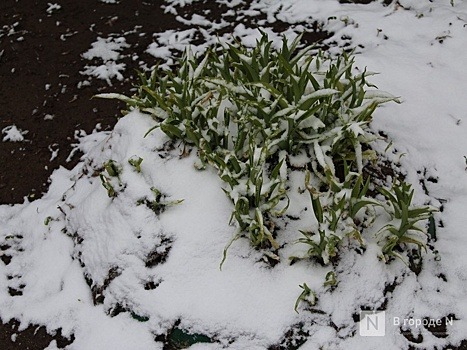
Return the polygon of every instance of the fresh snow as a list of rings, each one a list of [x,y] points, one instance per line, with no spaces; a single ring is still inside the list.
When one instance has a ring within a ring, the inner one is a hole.
[[[61,9],[61,6],[59,4],[55,3],[48,3],[48,9],[47,7],[46,11],[49,15]]]
[[[94,65],[86,65],[80,74],[92,76],[106,81],[110,86],[112,85],[111,81],[114,77],[118,80],[123,80],[122,72],[125,68],[125,63],[117,63],[117,60],[121,59],[121,51],[126,48],[129,48],[129,44],[126,43],[126,39],[123,37],[112,37],[104,38],[98,37],[96,41],[91,44],[91,48],[82,55],[84,59],[101,61],[104,63],[98,66]]]
[[[11,142],[20,142],[25,140],[24,137],[28,132],[27,130],[24,131],[20,129],[15,125],[11,125],[2,129],[2,134],[4,134],[3,139],[4,142],[10,141]]]
[[[83,58],[90,60],[94,58],[101,58],[105,62],[110,60],[117,61],[120,57],[119,53],[123,48],[127,48],[130,46],[126,43],[126,39],[124,37],[112,38],[114,37],[104,38],[98,37],[96,42],[92,43],[90,49],[83,54]]]
[[[372,129],[386,133],[393,142],[387,154],[402,170],[417,191],[415,201],[444,207],[435,217],[440,225],[437,229],[436,254],[431,250],[425,255],[422,272],[417,276],[398,260],[387,265],[378,260],[380,249],[371,239],[363,256],[344,249],[335,271],[339,285],[332,292],[323,287],[324,277],[331,268],[304,261],[289,266],[287,257],[300,254],[305,247],[293,243],[299,236],[298,229],[308,229],[314,225],[309,197],[297,190],[304,185],[303,174],[290,174],[291,215],[300,216],[301,220],[289,222],[279,237],[281,262],[272,269],[262,261],[262,255],[241,238],[232,245],[221,272],[219,268],[223,250],[235,233],[236,228],[228,224],[233,205],[222,191],[222,182],[211,168],[199,172],[194,167],[196,154],[182,157],[179,149],[165,151],[166,136],[157,130],[142,138],[153,123],[150,117],[135,111],[120,119],[112,132],[100,131],[81,137],[79,147],[84,153],[81,162],[72,171],[61,168],[52,173],[49,191],[40,199],[18,205],[0,207],[0,246],[9,246],[0,253],[12,257],[8,266],[0,262],[0,316],[5,322],[14,317],[21,321],[21,331],[30,323],[46,325],[49,330],[60,328],[65,336],[75,335],[75,341],[66,349],[162,349],[162,343],[154,341],[155,335],[165,333],[179,321],[179,328],[211,336],[217,343],[192,345],[191,349],[265,349],[280,342],[288,330],[301,323],[310,337],[300,349],[407,349],[410,343],[392,323],[394,319],[436,319],[452,314],[456,317],[445,338],[436,337],[425,328],[407,325],[414,335],[422,334],[424,349],[440,348],[467,339],[467,238],[465,234],[467,199],[467,106],[465,95],[467,86],[467,1],[441,1],[401,0],[387,7],[377,2],[367,5],[341,4],[333,0],[272,0],[253,2],[250,10],[264,12],[271,23],[276,19],[292,23],[321,20],[324,29],[335,33],[328,41],[331,53],[339,53],[345,37],[349,37],[356,53],[356,66],[381,73],[369,78],[378,87],[400,97],[402,104],[387,104],[376,111]],[[396,284],[395,290],[386,295],[386,337],[360,337],[353,316],[363,308],[378,308],[385,302],[384,289],[389,284]],[[147,50],[156,57],[170,59],[173,50],[182,50],[196,37],[194,29],[154,33],[155,43]],[[104,64],[117,65],[120,50],[112,46],[116,41],[98,40],[83,57],[103,60]],[[119,179],[110,179],[120,195],[111,200],[96,173],[101,172],[103,163],[112,158],[123,169]],[[155,198],[150,187],[156,187],[171,200],[185,200],[157,215],[138,200]],[[292,309],[304,282],[318,294],[317,312],[309,312],[300,304],[297,315]],[[233,30],[246,44],[253,45],[260,32],[240,23]],[[104,303],[95,306],[86,278],[93,280],[95,290],[107,282]],[[152,252],[168,251],[167,260],[155,266],[146,266],[145,261]],[[127,312],[109,316],[117,304],[137,315],[150,318],[147,322],[138,322]],[[171,12],[194,1],[172,0],[165,3]],[[220,40],[204,29],[205,43],[196,47],[201,51],[210,43]],[[143,158],[140,174],[127,161],[134,156]],[[88,68],[88,73],[110,80],[96,65]],[[22,137],[23,132],[12,126],[2,130],[6,139],[13,132]],[[388,143],[377,140],[374,147],[383,153]],[[10,296],[8,288],[22,291],[22,296]],[[269,28],[265,28],[275,41],[281,38]],[[149,281],[159,286],[153,289],[144,288]],[[364,235],[371,238],[379,226]],[[200,26],[201,15],[191,18]],[[293,160],[299,164],[304,161],[300,156]],[[53,341],[48,349],[57,349]]]

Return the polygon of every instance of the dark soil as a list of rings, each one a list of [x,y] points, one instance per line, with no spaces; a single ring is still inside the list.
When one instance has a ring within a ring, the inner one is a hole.
[[[37,198],[47,189],[47,180],[52,171],[61,165],[70,168],[80,159],[76,155],[71,162],[65,162],[72,148],[75,130],[83,130],[90,133],[99,122],[104,130],[112,128],[119,114],[119,107],[115,102],[90,98],[98,92],[117,92],[128,93],[131,86],[130,81],[118,82],[109,87],[105,81],[94,79],[91,85],[78,90],[77,84],[87,78],[78,72],[85,66],[81,54],[87,51],[98,36],[105,37],[112,33],[123,33],[134,29],[135,25],[142,25],[141,32],[151,33],[181,26],[171,15],[164,14],[157,2],[129,1],[121,5],[112,5],[93,0],[72,1],[60,1],[61,9],[49,15],[46,11],[48,6],[46,1],[23,1],[5,0],[0,3],[0,27],[11,28],[16,23],[15,34],[1,37],[0,84],[0,129],[12,124],[29,132],[25,137],[29,142],[1,142],[0,152],[2,170],[0,177],[0,203],[16,203],[23,202],[24,197]],[[131,43],[133,50],[141,57],[148,56],[143,52],[152,40],[151,35],[141,37],[128,35],[127,41]],[[59,150],[57,158],[52,161],[49,146]],[[133,63],[130,58],[125,60],[128,72],[132,72]],[[43,120],[47,114],[55,116],[52,120]],[[50,89],[46,91],[45,84],[50,84]],[[22,36],[24,41],[18,41]]]
[[[18,332],[19,322],[12,320],[6,324],[5,324],[0,327],[0,348],[3,350],[24,350],[43,349],[47,347],[54,338],[59,348],[63,348],[72,343],[74,339],[72,336],[69,340],[61,335],[61,330],[57,330],[53,336],[47,333],[44,326],[29,326],[25,331]],[[12,339],[16,339],[13,343]]]

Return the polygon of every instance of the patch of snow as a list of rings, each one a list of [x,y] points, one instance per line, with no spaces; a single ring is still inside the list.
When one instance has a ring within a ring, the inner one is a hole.
[[[106,38],[98,37],[96,41],[91,44],[91,48],[82,55],[84,59],[91,60],[95,58],[99,58],[105,62],[110,61],[117,61],[120,57],[120,52],[125,48],[131,47],[126,43],[126,39],[123,37],[116,37],[118,38],[110,37]]]
[[[164,1],[172,6],[174,6],[185,7],[183,6],[189,5],[196,2],[200,1],[201,0],[166,0]]]
[[[117,63],[113,61],[109,61],[104,64],[99,66],[84,66],[85,70],[80,72],[81,74],[93,76],[100,79],[105,80],[109,86],[112,86],[111,79],[115,78],[120,81],[123,80],[123,76],[121,72],[125,70],[125,64],[121,63],[117,64]],[[80,85],[83,86],[84,84]]]
[[[223,4],[231,8],[233,8],[243,3],[243,0],[216,0],[219,4]]]
[[[160,47],[157,43],[153,43],[151,44],[150,44],[147,50],[147,52],[157,58],[169,59],[171,56],[171,52],[169,48],[164,46],[162,47]]]
[[[57,158],[59,150],[58,146],[60,146],[57,144],[51,144],[53,145],[49,145],[48,148],[51,153],[50,162]]]
[[[97,66],[95,65],[86,65],[80,73],[84,75],[88,75],[100,79],[105,80],[110,86],[112,85],[111,80],[115,78],[118,80],[123,80],[122,72],[125,70],[125,63],[116,63],[121,57],[120,52],[124,49],[129,47],[124,37],[118,37],[116,38],[112,37],[104,38],[98,37],[96,42],[92,43],[90,49],[82,55],[85,59],[90,60],[97,59],[103,61],[103,64]],[[85,86],[86,82],[78,82],[78,88]]]
[[[29,132],[26,130],[24,131],[16,127],[16,125],[11,125],[2,129],[2,134],[4,134],[3,141],[4,142],[10,141],[11,142],[19,142],[24,141],[24,136]]]
[[[77,87],[79,89],[84,88],[82,87],[90,86],[91,84],[91,82],[87,80],[82,81],[78,82]]]
[[[48,3],[48,8],[47,6],[46,12],[49,14],[51,14],[61,9],[61,5],[60,5],[57,3]]]

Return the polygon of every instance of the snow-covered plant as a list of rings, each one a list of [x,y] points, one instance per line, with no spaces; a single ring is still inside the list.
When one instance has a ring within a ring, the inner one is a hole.
[[[298,240],[298,243],[306,244],[308,247],[305,256],[294,256],[290,258],[293,260],[308,258],[316,259],[320,263],[324,265],[328,264],[333,258],[337,256],[339,244],[344,237],[350,237],[356,239],[360,246],[364,244],[361,232],[362,226],[366,225],[374,219],[373,210],[368,210],[375,205],[380,205],[377,201],[366,196],[370,183],[370,178],[364,181],[362,175],[349,170],[348,166],[344,163],[344,172],[345,178],[342,183],[328,171],[326,175],[326,181],[327,191],[322,193],[310,183],[312,173],[307,170],[305,178],[305,185],[310,195],[314,215],[317,221],[318,225],[315,230],[305,231],[299,231],[305,236]],[[360,215],[361,209],[364,209],[365,215]]]
[[[317,299],[316,293],[311,289],[308,287],[306,283],[302,283],[304,284],[298,286],[303,290],[297,299],[294,308],[295,312],[299,313],[298,312],[298,307],[302,301],[303,302],[304,302],[311,306],[312,306],[316,305]]]
[[[278,50],[264,33],[253,50],[238,43],[217,45],[207,50],[203,57],[195,57],[188,48],[174,70],[154,69],[150,76],[140,75],[141,82],[136,95],[129,97],[118,94],[103,94],[98,97],[121,99],[126,103],[129,110],[136,108],[152,116],[156,124],[150,131],[159,128],[173,140],[181,140],[186,145],[196,147],[201,161],[214,167],[226,184],[224,190],[234,204],[233,216],[240,230],[235,237],[248,236],[254,246],[277,249],[274,217],[281,215],[287,208],[286,182],[289,156],[305,153],[308,157],[308,166],[324,181],[328,175],[335,177],[337,165],[350,160],[358,173],[362,171],[364,160],[375,156],[367,145],[374,139],[368,128],[374,110],[382,103],[396,100],[393,96],[375,90],[365,79],[371,74],[365,71],[355,73],[352,57],[345,53],[335,59],[311,46],[300,49],[300,36],[290,43],[284,38]]]
[[[113,198],[117,196],[117,192],[115,191],[114,187],[111,182],[109,178],[102,174],[100,174],[100,179],[103,186],[107,191],[108,196],[111,198]]]
[[[109,176],[118,178],[121,172],[121,168],[118,166],[114,160],[111,159],[104,163],[104,167],[107,172]]]
[[[114,187],[121,185],[120,179],[121,167],[114,161],[111,159],[104,163],[104,168],[107,173],[110,177],[107,176],[102,173],[100,175],[100,179],[103,186],[107,191],[108,196],[111,198],[117,197],[117,192]],[[118,184],[113,184],[111,178],[115,178],[118,180]]]
[[[294,261],[300,259],[313,259],[326,266],[338,253],[340,243],[344,237],[355,238],[359,245],[365,245],[361,230],[374,224],[376,216],[376,208],[382,208],[390,217],[391,221],[382,227],[377,233],[384,258],[392,256],[405,260],[398,251],[408,245],[414,245],[419,248],[425,248],[427,233],[425,228],[417,225],[421,221],[427,221],[437,209],[430,206],[412,206],[414,191],[409,184],[402,182],[395,184],[391,189],[383,188],[378,188],[379,192],[385,197],[385,201],[380,200],[366,196],[370,185],[370,177],[364,181],[361,174],[349,171],[348,166],[344,162],[344,171],[345,179],[342,183],[328,172],[325,183],[320,182],[320,186],[327,186],[327,191],[323,193],[310,184],[311,173],[307,171],[305,185],[310,194],[314,215],[318,224],[315,230],[300,231],[304,236],[298,239],[298,243],[305,244],[308,248],[303,256],[293,256],[289,259]]]
[[[151,187],[151,191],[152,195],[149,198],[147,197],[142,198],[137,201],[137,205],[144,204],[150,209],[157,215],[158,215],[165,211],[169,207],[177,205],[183,202],[183,199],[177,200],[167,200],[167,196],[160,191],[160,190],[155,187]]]
[[[326,274],[325,278],[324,287],[331,287],[331,288],[336,286],[337,284],[337,280],[336,275],[334,271],[330,271]]]
[[[250,240],[254,246],[261,247],[266,242],[276,250],[280,247],[273,237],[274,225],[272,219],[283,214],[289,205],[285,187],[287,176],[286,164],[284,155],[271,171],[267,168],[271,165],[267,161],[269,151],[267,145],[260,148],[250,142],[249,158],[245,161],[238,160],[234,154],[229,154],[219,163],[220,159],[215,159],[215,154],[204,155],[220,170],[220,176],[228,185],[224,190],[232,201],[235,208],[232,214],[239,226],[239,231],[236,238],[241,236],[245,232],[249,234]],[[277,208],[280,202],[284,203],[283,208]]]
[[[381,188],[380,191],[386,200],[384,207],[386,212],[390,215],[392,221],[387,224],[380,229],[377,234],[380,238],[381,245],[383,243],[382,252],[385,257],[395,256],[406,262],[403,256],[396,250],[406,245],[414,245],[420,248],[426,248],[427,233],[426,228],[418,225],[419,221],[427,221],[437,209],[430,206],[414,206],[412,203],[414,192],[410,184],[404,182],[400,182],[393,185],[391,189]]]
[[[143,160],[141,157],[135,156],[133,156],[128,159],[128,163],[133,166],[135,170],[139,173],[141,172],[141,164]]]
[[[184,199],[176,200],[166,200],[166,195],[161,192],[160,190],[155,187],[152,187],[151,190],[153,197],[152,199],[143,199],[138,202],[139,205],[143,203],[147,205],[151,210],[153,210],[156,215],[158,215],[166,210],[166,208],[182,203]]]

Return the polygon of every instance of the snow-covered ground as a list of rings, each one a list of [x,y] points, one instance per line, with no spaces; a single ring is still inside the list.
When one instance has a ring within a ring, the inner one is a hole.
[[[401,0],[389,6],[376,2],[368,5],[340,4],[335,0],[271,0],[253,2],[249,14],[266,13],[265,28],[277,19],[294,24],[318,20],[333,35],[327,42],[332,53],[339,53],[343,44],[350,41],[355,50],[357,67],[381,73],[370,78],[379,88],[401,97],[402,104],[387,104],[376,111],[372,128],[385,133],[394,142],[387,157],[398,164],[416,190],[416,203],[431,203],[443,209],[437,215],[437,241],[424,257],[422,272],[417,276],[399,260],[387,265],[378,260],[379,246],[370,244],[362,256],[350,251],[342,255],[336,271],[339,284],[333,292],[322,286],[328,268],[304,261],[289,266],[288,259],[296,247],[288,243],[281,253],[281,262],[273,268],[263,262],[261,252],[254,250],[246,240],[238,240],[232,246],[221,272],[219,268],[223,249],[235,233],[235,227],[228,225],[232,204],[222,190],[222,183],[212,169],[197,171],[193,166],[196,156],[179,157],[180,150],[163,149],[167,138],[160,130],[143,137],[154,122],[147,116],[134,111],[119,120],[113,132],[96,132],[81,138],[79,146],[84,153],[82,160],[71,172],[62,168],[54,172],[49,191],[40,199],[19,205],[0,207],[0,253],[9,264],[0,263],[0,317],[5,321],[16,317],[25,328],[29,323],[46,325],[50,330],[61,328],[64,335],[74,334],[76,340],[66,349],[162,349],[163,345],[154,338],[174,328],[209,336],[214,342],[193,345],[190,349],[264,349],[282,342],[288,330],[300,330],[309,336],[300,349],[407,349],[410,343],[401,333],[397,320],[415,335],[424,337],[420,348],[427,349],[458,344],[467,337],[467,215],[467,136],[467,2],[459,0]],[[206,42],[196,47],[200,50],[216,39],[201,15],[180,21],[192,21],[193,31],[186,32],[154,33],[155,41],[147,50],[155,56],[170,59],[169,55],[189,44],[200,30]],[[131,51],[123,38],[99,40],[82,56],[89,59],[100,57],[105,67],[116,63],[122,50]],[[358,312],[363,309],[385,309],[386,336],[366,337],[359,335]],[[122,166],[120,181],[125,190],[116,198],[110,199],[97,174],[110,158]],[[168,196],[167,200],[184,200],[157,215],[139,200],[154,200],[153,186]],[[306,310],[302,304],[296,314],[294,305],[304,282],[317,293],[318,301],[313,310]],[[302,220],[288,222],[286,242],[291,243],[312,219],[310,215]],[[235,34],[251,46],[260,32],[242,24],[235,27]],[[446,316],[453,321],[447,325],[448,337],[440,337],[418,323],[445,322]],[[309,197],[292,188],[295,209],[310,206]],[[167,11],[176,12],[183,5],[194,1],[167,1]],[[133,156],[142,157],[141,173],[127,162]],[[13,138],[13,128],[2,132],[12,141],[25,133],[18,130]],[[90,74],[109,80],[113,78],[94,67]],[[286,34],[291,37],[303,27],[292,26]],[[271,38],[279,38],[271,29],[266,29]],[[233,8],[241,1],[233,1],[229,3]],[[53,341],[48,349],[57,348]],[[375,145],[383,151],[386,145]]]

